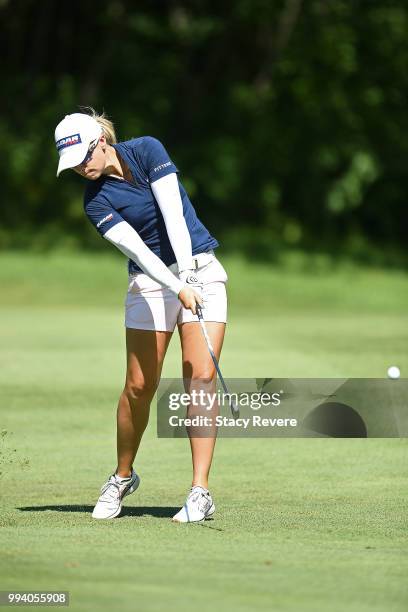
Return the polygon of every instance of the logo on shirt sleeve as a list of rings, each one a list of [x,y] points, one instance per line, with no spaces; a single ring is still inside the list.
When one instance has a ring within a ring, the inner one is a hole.
[[[113,214],[111,213],[110,213],[98,222],[96,226],[98,228],[104,223],[111,220],[113,218]]]
[[[155,173],[171,165],[173,163],[170,161],[167,162],[158,166],[153,169]]]
[[[79,133],[77,134],[71,135],[61,139],[56,142],[56,146],[58,151],[62,150],[62,149],[78,144],[82,143],[81,138]]]

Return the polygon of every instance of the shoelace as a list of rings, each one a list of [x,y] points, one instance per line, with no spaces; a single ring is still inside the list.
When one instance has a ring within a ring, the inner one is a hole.
[[[207,509],[208,504],[211,504],[211,500],[209,494],[205,493],[201,491],[196,491],[198,492],[191,492],[187,500],[187,505],[189,502],[196,503],[197,503],[199,510],[203,512]]]
[[[101,495],[99,501],[102,502],[116,502],[120,497],[120,484],[111,479],[101,488]]]

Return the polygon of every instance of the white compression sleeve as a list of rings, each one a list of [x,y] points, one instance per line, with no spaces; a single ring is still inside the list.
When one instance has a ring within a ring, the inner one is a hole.
[[[174,252],[178,264],[179,272],[193,268],[192,259],[192,247],[190,235],[183,214],[183,207],[176,173],[171,173],[159,179],[151,184],[152,191],[162,213],[166,227],[169,240]]]
[[[122,252],[133,261],[150,277],[166,288],[167,287],[177,295],[184,285],[146,245],[135,230],[125,221],[115,225],[104,234],[104,238],[113,243]]]

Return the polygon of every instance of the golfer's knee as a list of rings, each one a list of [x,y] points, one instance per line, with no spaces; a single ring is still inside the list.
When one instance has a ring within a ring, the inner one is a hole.
[[[157,386],[157,382],[149,380],[140,377],[127,377],[124,390],[124,393],[130,401],[144,400],[145,401],[152,399],[155,393]]]
[[[216,374],[215,368],[209,366],[207,367],[203,367],[194,369],[188,377],[190,379],[193,386],[199,385],[208,386],[212,385],[213,381],[215,380]]]

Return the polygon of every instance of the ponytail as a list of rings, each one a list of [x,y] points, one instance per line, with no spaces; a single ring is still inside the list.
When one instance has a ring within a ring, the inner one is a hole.
[[[82,107],[87,114],[91,115],[97,122],[101,127],[107,143],[111,145],[112,144],[117,143],[117,139],[115,131],[113,122],[108,119],[103,111],[102,114],[98,114],[92,107]]]

